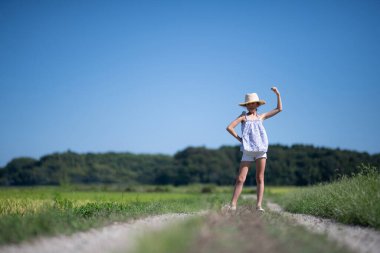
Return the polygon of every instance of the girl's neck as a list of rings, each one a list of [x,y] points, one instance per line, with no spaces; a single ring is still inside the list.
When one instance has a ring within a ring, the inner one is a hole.
[[[251,114],[255,116],[257,116],[257,110],[253,110],[255,111],[249,111],[249,113],[247,114],[251,115]]]

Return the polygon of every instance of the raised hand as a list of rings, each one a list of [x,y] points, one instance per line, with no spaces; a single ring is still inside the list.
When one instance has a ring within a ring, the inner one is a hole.
[[[277,88],[278,87],[273,87],[270,89],[274,92],[275,92],[276,95],[279,95],[280,94]]]

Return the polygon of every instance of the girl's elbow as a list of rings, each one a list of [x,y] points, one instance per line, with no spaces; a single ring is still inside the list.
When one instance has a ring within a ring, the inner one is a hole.
[[[226,127],[226,130],[231,133],[233,133],[234,128],[232,128],[234,127],[230,125]]]

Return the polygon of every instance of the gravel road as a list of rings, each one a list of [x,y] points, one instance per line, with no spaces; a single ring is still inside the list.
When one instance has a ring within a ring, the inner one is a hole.
[[[179,222],[195,215],[205,214],[207,212],[203,211],[198,213],[188,214],[183,214],[179,213],[159,215],[130,221],[125,223],[115,223],[111,225],[83,232],[78,232],[68,236],[45,237],[28,242],[23,243],[19,245],[9,245],[0,247],[0,253],[53,253],[95,253],[118,252],[127,252],[134,248],[135,246],[136,239],[145,233],[161,229],[175,222]]]
[[[206,211],[189,214],[168,214],[153,216],[121,223],[115,223],[106,227],[93,229],[83,232],[78,232],[68,236],[44,237],[36,239],[31,242],[25,242],[18,245],[7,245],[0,248],[0,253],[64,253],[68,252],[75,253],[95,253],[118,252],[129,252],[135,247],[135,243],[138,237],[142,236],[146,233],[159,230],[175,222],[179,222],[196,215],[203,215],[209,213]],[[284,216],[305,227],[312,232],[317,233],[323,233],[327,234],[328,238],[346,246],[355,252],[364,253],[378,253],[380,248],[380,232],[370,228],[358,226],[352,226],[341,224],[329,219],[325,219],[309,215],[288,213],[284,211],[278,204],[268,202],[267,206],[270,211],[279,213]],[[242,198],[250,199],[254,200],[256,196],[252,195],[242,195]]]
[[[308,229],[311,232],[323,234],[327,234],[328,238],[348,247],[354,252],[365,253],[379,253],[380,245],[380,232],[376,230],[367,227],[346,225],[334,221],[330,219],[321,218],[310,215],[289,213],[285,211],[277,204],[269,202],[268,201],[267,206],[271,211],[279,213],[284,216],[289,218]],[[243,198],[249,198],[254,200],[256,199],[256,195],[244,195]]]

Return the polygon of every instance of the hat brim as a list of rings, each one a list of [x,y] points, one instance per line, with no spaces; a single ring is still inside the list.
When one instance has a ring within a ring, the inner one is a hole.
[[[241,106],[245,106],[249,103],[253,103],[257,102],[261,105],[265,104],[266,102],[264,100],[260,100],[258,101],[252,101],[241,103],[238,104]]]

